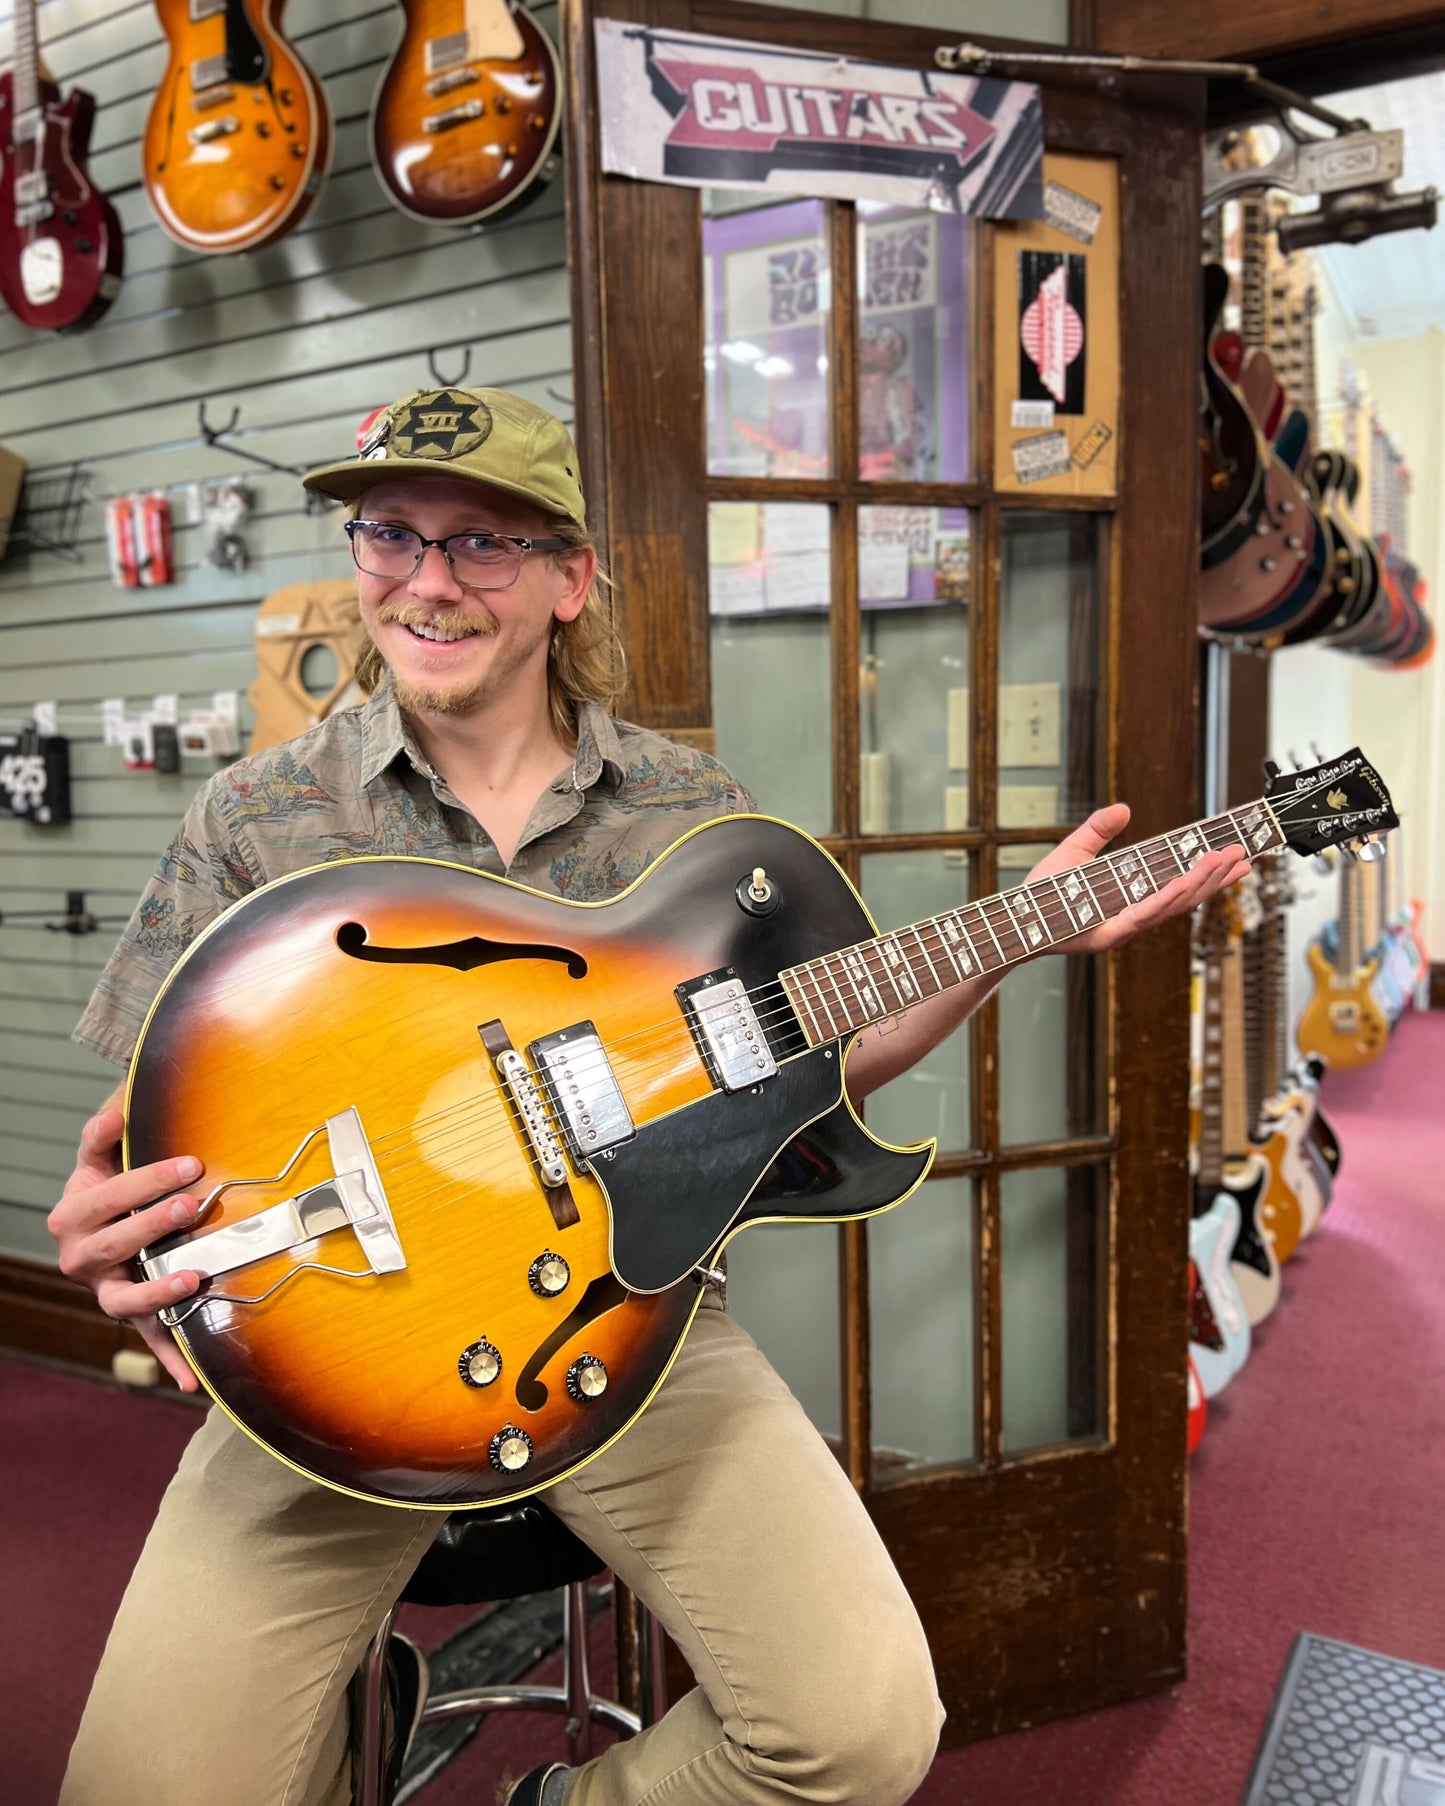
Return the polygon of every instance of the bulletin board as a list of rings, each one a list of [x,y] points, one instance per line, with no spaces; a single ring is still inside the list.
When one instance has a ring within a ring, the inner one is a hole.
[[[1001,491],[1107,497],[1115,494],[1117,481],[1120,371],[1119,306],[1119,210],[1117,165],[1114,159],[1050,153],[1045,156],[1045,221],[1001,222],[995,227],[994,274],[995,487]]]

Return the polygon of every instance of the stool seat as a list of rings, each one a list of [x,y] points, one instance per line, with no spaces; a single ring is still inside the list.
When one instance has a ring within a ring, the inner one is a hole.
[[[401,1595],[403,1601],[430,1606],[476,1604],[513,1599],[589,1580],[603,1571],[605,1564],[544,1505],[530,1500],[508,1507],[456,1511],[444,1519],[436,1537]]]

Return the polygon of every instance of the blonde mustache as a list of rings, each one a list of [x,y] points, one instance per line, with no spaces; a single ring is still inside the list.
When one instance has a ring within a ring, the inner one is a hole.
[[[458,610],[437,612],[411,602],[394,601],[385,603],[378,609],[377,620],[379,625],[398,624],[408,627],[429,627],[448,635],[493,637],[499,632],[499,624],[493,616]]]

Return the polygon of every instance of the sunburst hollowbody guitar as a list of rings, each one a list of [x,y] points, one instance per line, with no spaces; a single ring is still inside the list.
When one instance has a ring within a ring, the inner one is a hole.
[[[1286,842],[1302,851],[1395,825],[1385,786],[1356,750],[1311,778],[1293,773],[1258,803],[881,936],[837,864],[807,835],[763,816],[729,816],[689,832],[614,900],[589,906],[538,894],[459,865],[389,856],[340,861],[276,880],[234,905],[186,950],[153,1003],[129,1071],[125,1157],[130,1166],[189,1151],[205,1163],[200,1223],[144,1252],[144,1273],[198,1272],[203,1288],[169,1314],[184,1352],[221,1403],[263,1445],[314,1477],[367,1497],[435,1507],[500,1503],[560,1479],[625,1430],[661,1383],[725,1243],[752,1221],[861,1218],[902,1200],[927,1174],[934,1146],[889,1147],[868,1134],[843,1098],[843,1065],[855,1033],[957,985],[1049,950],[1147,897],[1211,849],[1241,841],[1253,855]],[[1325,783],[1345,784],[1359,806],[1338,819],[1319,800]]]
[[[333,121],[324,89],[282,34],[279,23],[285,0],[154,0],[171,53],[150,111],[144,136],[142,169],[148,197],[163,229],[182,244],[201,253],[250,251],[273,242],[298,224],[315,200],[330,163]]]
[[[514,0],[399,0],[407,19],[404,35],[383,74],[372,106],[371,155],[385,191],[398,208],[414,217],[455,225],[469,224],[517,206],[557,170],[554,148],[560,122],[560,64],[553,44],[526,8]]]

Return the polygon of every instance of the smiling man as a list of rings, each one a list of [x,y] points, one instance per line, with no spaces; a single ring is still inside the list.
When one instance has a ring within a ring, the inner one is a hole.
[[[357,669],[370,698],[284,746],[238,761],[200,791],[119,944],[76,1031],[78,1040],[124,1065],[155,993],[185,948],[230,902],[283,875],[331,858],[395,852],[448,859],[573,899],[612,898],[691,826],[752,807],[748,795],[714,759],[608,715],[623,683],[569,435],[551,415],[504,391],[440,390],[407,397],[381,415],[355,457],[310,474],[307,486],[353,505],[348,530],[369,646]],[[902,1806],[930,1766],[941,1719],[926,1642],[911,1603],[845,1474],[769,1364],[710,1292],[658,1394],[629,1432],[544,1495],[548,1504],[658,1615],[699,1680],[658,1725],[571,1773],[555,1763],[526,1777],[507,1795],[512,1806],[847,1806]],[[73,1752],[62,1806],[340,1806],[352,1797],[346,1686],[368,1643],[435,1533],[436,1517],[333,1492],[272,1457],[215,1410],[190,1442],[121,1606]],[[155,1312],[196,1292],[193,1272],[137,1283],[130,1262],[143,1247],[196,1220],[198,1163],[182,1157],[121,1173],[119,1091],[85,1129],[74,1173],[50,1219],[63,1271],[89,1284],[110,1316],[131,1320],[184,1390],[197,1382]],[[976,1009],[991,981],[963,983],[909,1012],[890,1034],[867,1029],[848,1060],[848,1089],[857,1098],[911,1064]],[[1195,904],[1244,869],[1237,847],[1210,856],[1144,903],[1070,945],[1099,952]],[[1118,806],[1099,811],[1036,870],[1057,871],[1095,855],[1128,819]]]

